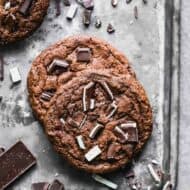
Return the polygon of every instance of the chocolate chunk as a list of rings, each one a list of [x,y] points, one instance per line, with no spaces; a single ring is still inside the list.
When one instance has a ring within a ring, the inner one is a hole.
[[[77,61],[82,62],[89,62],[91,58],[91,53],[90,48],[77,48]]]
[[[85,9],[83,13],[83,23],[85,26],[89,26],[91,23],[91,17],[92,11],[90,10]]]
[[[83,0],[83,1],[82,5],[87,9],[93,10],[94,8],[94,1],[92,0]]]
[[[113,7],[116,7],[118,4],[118,0],[111,0],[111,3]]]
[[[52,184],[49,186],[48,190],[64,190],[64,185],[58,180],[54,180]]]
[[[48,66],[47,71],[50,75],[51,74],[56,70],[58,71],[57,74],[58,74],[64,71],[69,67],[69,63],[67,61],[59,59],[54,59],[50,65]]]
[[[116,126],[114,129],[114,131],[119,138],[120,142],[122,143],[126,143],[126,142],[128,139],[128,135],[126,134],[125,133],[120,127]]]
[[[102,81],[104,82],[101,81],[100,83],[106,92],[109,96],[112,101],[114,98],[113,94],[110,88],[107,83],[108,82]]]
[[[48,190],[48,188],[50,184],[46,182],[41,182],[37,183],[33,183],[32,186],[32,190]]]
[[[102,24],[101,20],[98,18],[96,18],[95,25],[96,28],[100,28]]]
[[[0,81],[3,81],[4,79],[4,63],[3,58],[0,54]]]
[[[0,155],[5,152],[5,149],[2,147],[0,147]]]
[[[7,187],[18,178],[22,175],[33,166],[36,164],[36,159],[21,141],[20,141],[14,145],[7,151],[3,154],[1,155],[0,160],[0,189],[4,189]]]
[[[132,2],[132,0],[126,0],[127,5],[128,4]]]
[[[42,100],[46,101],[50,101],[50,100],[54,95],[54,93],[53,92],[45,91],[47,92],[43,92],[40,97]]]
[[[70,6],[71,5],[70,0],[63,0],[64,5],[66,6]]]
[[[72,4],[69,9],[67,13],[67,18],[68,20],[72,20],[75,16],[77,12],[78,8],[79,7],[75,4]]]
[[[138,134],[137,127],[131,126],[130,125],[130,124],[127,126],[122,127],[122,125],[121,125],[121,129],[124,131],[128,138],[127,137],[127,142],[138,142]]]
[[[107,27],[107,32],[110,33],[114,33],[115,31],[115,29],[112,24],[109,23]]]
[[[56,16],[59,16],[61,13],[60,0],[55,0],[56,10]]]
[[[24,0],[23,4],[20,6],[19,11],[21,14],[26,15],[27,15],[33,1],[34,0]]]
[[[134,15],[135,19],[138,19],[138,9],[136,5],[134,8]]]

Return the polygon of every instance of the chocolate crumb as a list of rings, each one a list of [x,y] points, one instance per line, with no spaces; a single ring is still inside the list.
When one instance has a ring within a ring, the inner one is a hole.
[[[98,18],[96,18],[95,22],[95,26],[96,28],[100,28],[102,24],[101,20]]]
[[[107,27],[107,32],[110,33],[110,34],[115,32],[115,29],[112,24],[109,23]]]

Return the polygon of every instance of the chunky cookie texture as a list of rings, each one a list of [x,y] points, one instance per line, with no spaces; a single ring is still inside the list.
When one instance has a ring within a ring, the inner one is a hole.
[[[18,41],[27,37],[31,34],[39,27],[42,22],[44,17],[46,14],[49,4],[49,0],[0,0],[0,45],[2,45]]]
[[[127,73],[123,74],[115,72],[116,73],[111,72],[110,69],[99,70],[90,68],[89,70],[82,71],[74,78],[65,84],[60,86],[53,98],[51,104],[44,120],[44,128],[55,149],[59,153],[74,166],[79,169],[94,173],[105,173],[114,171],[126,165],[142,148],[150,136],[152,131],[152,111],[146,94],[143,88],[137,80],[131,74]]]
[[[81,76],[79,73],[87,69],[93,69],[100,70],[109,69],[111,73],[116,74],[129,74],[134,77],[136,76],[129,65],[127,58],[121,53],[110,45],[102,40],[98,39],[94,37],[82,36],[73,36],[67,38],[64,40],[59,42],[45,50],[35,59],[33,63],[30,71],[28,75],[28,83],[29,99],[34,112],[39,119],[43,122],[44,118],[57,91],[60,85],[67,84],[73,77]]]

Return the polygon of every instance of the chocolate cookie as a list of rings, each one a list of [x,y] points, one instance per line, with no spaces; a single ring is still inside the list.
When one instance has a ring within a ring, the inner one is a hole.
[[[60,86],[52,100],[50,107],[46,115],[44,125],[46,132],[54,146],[55,150],[59,153],[74,166],[79,169],[94,173],[104,173],[116,170],[124,166],[140,151],[150,136],[152,131],[152,110],[145,92],[143,88],[137,80],[130,74],[122,74],[112,73],[109,69],[97,70],[91,69],[84,71],[64,85]]]
[[[45,50],[37,57],[33,63],[30,71],[28,77],[28,83],[29,99],[32,107],[38,118],[42,121],[48,109],[52,99],[60,85],[65,84],[74,77],[76,77],[82,71],[90,68],[99,70],[108,69],[113,73],[121,74],[125,74],[129,73],[135,77],[135,75],[128,63],[128,61],[125,56],[115,49],[109,44],[105,42],[94,37],[80,36],[73,36],[59,42]]]
[[[1,45],[14,42],[25,38],[30,35],[33,31],[37,29],[42,22],[44,17],[46,14],[49,4],[49,0],[0,0],[0,45]]]

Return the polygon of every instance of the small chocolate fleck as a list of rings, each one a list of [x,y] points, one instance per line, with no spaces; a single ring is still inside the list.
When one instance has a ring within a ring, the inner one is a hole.
[[[135,19],[138,19],[138,9],[136,5],[134,8],[134,15]]]
[[[90,48],[77,48],[77,61],[82,62],[89,62],[91,58],[91,53]]]
[[[91,17],[92,11],[90,10],[85,9],[83,13],[83,24],[88,27],[91,23]]]
[[[107,32],[110,33],[110,34],[115,32],[115,29],[112,24],[109,23],[107,27]]]
[[[70,0],[63,0],[64,5],[66,6],[70,6],[71,4]]]
[[[48,190],[48,188],[50,184],[46,182],[40,182],[36,183],[33,183],[32,186],[32,190]]]
[[[94,0],[83,0],[82,4],[84,7],[84,8],[92,10],[94,9]]]
[[[116,7],[118,4],[118,0],[111,0],[111,3],[113,7]]]
[[[132,2],[132,0],[126,0],[127,5],[128,4]]]
[[[27,15],[33,1],[34,0],[24,0],[23,4],[20,6],[19,11],[20,13],[26,16]]]
[[[4,79],[4,61],[2,56],[0,54],[0,81],[3,81]]]
[[[101,20],[98,18],[96,18],[95,22],[95,26],[96,28],[100,28],[102,24]]]

